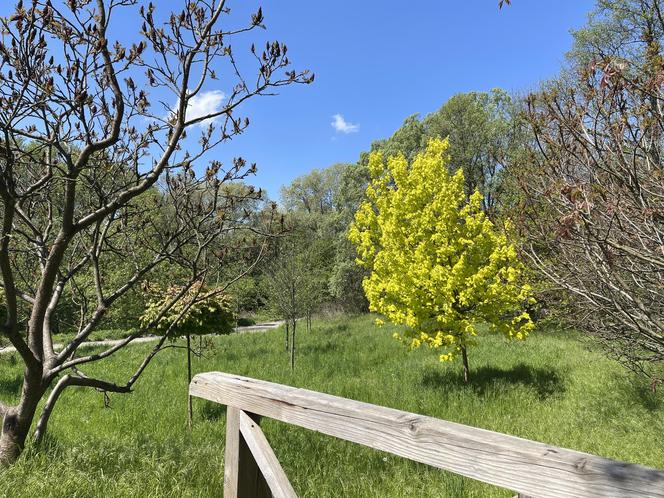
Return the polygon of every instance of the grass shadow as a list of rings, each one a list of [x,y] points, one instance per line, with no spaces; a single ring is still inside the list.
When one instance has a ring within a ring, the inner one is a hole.
[[[311,354],[322,354],[329,353],[335,351],[339,349],[337,344],[330,342],[323,344],[312,344],[305,345],[300,348],[300,353],[308,355]]]
[[[238,354],[225,352],[224,357],[225,360],[230,361],[231,358],[237,359],[241,358],[248,359],[252,359],[256,357],[260,357],[263,358],[267,356],[271,353],[271,350],[261,345],[252,345],[252,347],[245,350],[241,356],[236,355]]]
[[[470,379],[468,386],[478,394],[483,395],[502,386],[522,386],[534,389],[540,400],[545,400],[552,396],[565,392],[564,380],[558,370],[550,367],[544,368],[534,367],[521,363],[508,369],[504,369],[486,366],[480,367],[470,372]],[[463,375],[461,371],[442,370],[428,370],[422,378],[422,384],[427,387],[439,388],[443,387],[447,389],[466,386],[463,380]]]
[[[214,351],[214,356],[223,358],[226,362],[230,363],[238,361],[240,357],[232,348],[228,347],[219,348]]]
[[[642,407],[651,412],[657,411],[664,407],[664,395],[658,390],[654,391],[651,386],[643,377],[629,378],[619,377],[619,390],[624,399],[635,399]]]
[[[33,458],[43,453],[48,454],[50,458],[61,456],[65,453],[65,448],[58,438],[48,429],[43,436],[42,442],[38,443],[31,441],[26,445],[25,451],[22,456],[24,458]]]
[[[203,405],[200,410],[200,415],[203,420],[210,421],[217,421],[226,416],[226,412],[227,406],[221,404],[208,401],[205,401]]]
[[[0,378],[0,390],[3,394],[18,395],[20,391],[22,385],[23,379],[21,374],[17,374],[11,377],[4,377]]]
[[[238,354],[232,346],[216,347],[210,356],[213,357],[222,359],[228,363],[232,363],[242,359],[251,359],[257,357],[264,357],[270,354],[270,350],[263,346],[256,346],[252,348],[247,348],[242,354]]]
[[[348,332],[350,326],[346,323],[341,323],[339,324],[323,326],[320,330],[320,333],[325,334],[340,334]]]

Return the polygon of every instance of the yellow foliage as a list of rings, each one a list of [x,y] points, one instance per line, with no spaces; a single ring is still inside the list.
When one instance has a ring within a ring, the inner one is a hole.
[[[349,233],[349,238],[357,247],[358,263],[370,269],[371,273],[362,283],[372,311],[382,314],[393,323],[405,325],[408,331],[399,340],[412,349],[423,345],[447,350],[440,357],[441,361],[453,360],[463,347],[474,346],[478,332],[485,329],[504,334],[507,338],[524,339],[535,326],[525,308],[534,302],[531,288],[523,279],[524,268],[505,233],[497,229],[481,209],[482,194],[476,191],[467,200],[464,190],[464,177],[461,169],[452,174],[448,170],[449,159],[447,140],[431,140],[426,150],[418,155],[410,165],[402,155],[383,159],[380,153],[372,153],[369,162],[371,181],[366,190],[365,200],[359,207]]]

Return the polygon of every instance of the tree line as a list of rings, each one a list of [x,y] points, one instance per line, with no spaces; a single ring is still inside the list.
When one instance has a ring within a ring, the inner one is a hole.
[[[533,284],[538,303],[528,310],[535,319],[547,318],[597,337],[610,355],[648,379],[654,388],[663,380],[664,339],[662,298],[664,185],[662,158],[664,56],[662,52],[664,18],[658,1],[601,0],[586,26],[574,32],[574,43],[561,74],[526,95],[511,95],[500,89],[454,95],[432,114],[409,116],[390,138],[375,141],[355,164],[337,165],[301,177],[282,190],[282,206],[290,216],[307,218],[312,231],[300,234],[302,249],[313,232],[324,241],[329,253],[321,253],[318,266],[323,300],[341,308],[363,310],[368,304],[364,297],[371,270],[358,266],[356,248],[348,242],[348,229],[370,183],[369,161],[376,152],[384,158],[402,157],[411,169],[433,139],[449,139],[447,168],[451,172],[462,170],[467,201],[478,190],[481,194],[480,207],[496,228],[508,232]]]

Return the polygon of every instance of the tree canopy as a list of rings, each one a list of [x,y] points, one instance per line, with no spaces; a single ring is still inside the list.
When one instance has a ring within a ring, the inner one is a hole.
[[[363,284],[371,310],[381,314],[394,323],[406,325],[407,329],[402,338],[412,349],[424,345],[445,351],[439,355],[441,361],[451,360],[462,354],[465,374],[468,379],[467,348],[475,344],[479,333],[486,327],[491,332],[500,332],[509,338],[524,339],[534,326],[526,308],[533,303],[531,287],[524,281],[524,268],[518,259],[515,246],[509,242],[505,233],[497,230],[481,208],[482,194],[477,190],[467,199],[464,189],[464,171],[449,172],[449,142],[432,138],[425,151],[416,155],[410,164],[402,154],[384,160],[380,153],[373,153],[369,159],[370,183],[366,191],[366,199],[360,206],[348,236],[357,246],[359,263],[371,270]]]

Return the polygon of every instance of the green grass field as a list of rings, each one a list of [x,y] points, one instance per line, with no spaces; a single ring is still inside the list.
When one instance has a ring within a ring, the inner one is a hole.
[[[459,364],[441,364],[430,350],[407,352],[392,337],[393,327],[375,328],[370,316],[317,320],[310,335],[300,331],[295,373],[290,373],[281,330],[217,338],[214,349],[194,364],[196,371],[217,370],[265,379],[437,417],[653,467],[664,468],[664,395],[651,393],[643,380],[636,380],[617,365],[592,350],[591,344],[572,334],[541,330],[524,343],[508,343],[500,337],[486,337],[470,354],[472,383],[463,385]],[[180,496],[222,496],[225,408],[195,399],[195,428],[190,434],[186,428],[186,361],[183,350],[169,349],[157,357],[131,395],[111,395],[110,408],[104,408],[103,394],[86,389],[71,389],[64,394],[52,418],[46,449],[38,453],[29,447],[17,465],[0,474],[0,495],[27,497],[66,496],[145,497]],[[415,496],[419,497],[514,496],[509,492],[363,447],[265,419],[263,429],[300,497],[352,497]],[[86,373],[109,376],[120,382],[134,369],[149,346],[137,345],[115,357],[111,363],[90,367]],[[0,363],[0,396],[11,402],[20,388],[19,364],[4,355]]]

